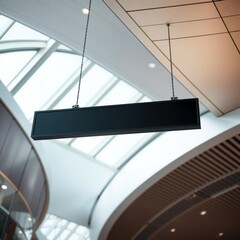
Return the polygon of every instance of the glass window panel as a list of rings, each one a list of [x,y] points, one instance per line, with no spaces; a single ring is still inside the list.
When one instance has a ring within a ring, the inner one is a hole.
[[[64,230],[61,235],[60,235],[58,239],[61,240],[62,239],[66,239],[66,237],[70,234],[70,230],[68,229],[64,229]]]
[[[78,89],[77,83],[63,98],[59,101],[53,109],[61,109],[70,108],[74,105],[76,104],[77,92],[77,87]]]
[[[54,218],[50,218],[48,217],[44,222],[42,226],[43,226],[44,229],[46,227],[47,228],[53,225],[56,221],[56,219]]]
[[[8,220],[8,215],[5,211],[4,212],[0,206],[0,239],[2,239],[2,236],[5,231],[5,225],[7,224]]]
[[[66,225],[68,221],[64,219],[63,219],[58,223],[58,227],[62,227]]]
[[[90,101],[90,99],[94,98],[101,89],[112,79],[113,75],[113,74],[107,71],[101,67],[97,65],[94,65],[91,69],[85,76],[82,80],[81,90],[80,101],[81,105],[84,106]]]
[[[1,206],[5,208],[6,210],[10,210],[11,206],[12,203],[14,199],[16,194],[16,190],[0,175],[0,202]]]
[[[98,65],[94,65],[86,74],[82,79],[81,86],[81,88],[79,100],[79,105],[82,106],[86,106],[86,105],[109,81],[111,81],[113,75],[99,66]],[[75,104],[77,95],[77,90],[78,86],[77,83],[62,100],[57,104],[55,108],[57,109],[70,107]]]
[[[21,24],[17,22],[16,22],[3,37],[2,40],[6,40],[4,41],[11,40],[47,40],[50,38],[32,29]]]
[[[13,238],[15,240],[16,239],[23,240],[27,240],[27,239],[24,232],[21,230],[23,229],[21,229],[17,226],[16,225],[15,232]],[[9,224],[10,226],[12,225],[10,224]]]
[[[58,50],[60,50],[65,51],[72,52],[72,50],[66,46],[61,44],[58,48]]]
[[[49,228],[45,227],[42,226],[41,229],[42,234],[46,235],[49,230]]]
[[[61,139],[57,139],[57,141],[66,145],[67,145],[71,142],[73,138],[63,138]],[[68,105],[68,107],[69,107],[69,106]]]
[[[42,229],[44,229],[50,227],[54,222],[54,220],[52,219],[50,220],[49,219],[45,220],[45,221],[42,225]]]
[[[142,98],[141,98],[139,102],[151,102],[152,101],[149,97],[145,96]]]
[[[31,240],[32,238],[32,230],[28,230],[28,229],[24,231],[26,236],[28,240]]]
[[[109,105],[120,104],[129,103],[133,101],[131,101],[138,92],[138,91],[126,83],[122,81],[121,81],[104,97],[103,98],[97,105]]]
[[[23,228],[28,228],[32,227],[32,221],[28,221],[28,219],[30,215],[29,211],[27,207],[23,201],[20,195],[18,194],[16,194],[14,198],[13,204],[12,204],[11,208],[11,212],[10,214],[12,218],[13,219]]]
[[[26,83],[14,96],[17,102],[20,106],[25,114],[30,120],[35,110],[39,110],[59,89],[70,76],[79,66],[80,62],[80,57],[76,55],[54,52],[47,60]]]
[[[66,240],[66,237],[68,237],[68,240],[71,239],[83,240],[88,238],[89,234],[89,229],[85,227],[76,224],[60,218],[53,215],[48,214],[40,228],[40,231],[45,235],[46,239],[47,239],[51,240],[56,238],[61,240],[62,239]],[[55,221],[50,223],[52,224],[48,224],[50,219]],[[59,235],[59,236],[56,235],[60,234]]]
[[[13,22],[14,21],[2,15],[0,15],[0,36],[2,35]]]
[[[60,232],[61,228],[57,227],[53,228],[49,235],[48,234],[47,239],[51,239],[50,240],[54,239],[56,235]]]
[[[70,222],[67,228],[71,230],[77,226],[77,224]]]
[[[172,160],[173,159],[168,157],[169,153],[173,151],[171,144],[166,143],[168,142],[163,143],[162,139],[162,135],[161,135],[158,137],[149,144],[144,148],[137,154],[134,156],[132,160],[143,162],[147,159],[154,159],[159,160],[159,155],[161,158],[160,165],[158,165],[159,169],[162,169],[172,161]]]
[[[80,240],[81,239],[78,234],[74,233],[72,234],[74,235],[70,235],[72,236],[68,239],[71,240]]]
[[[81,85],[81,90],[79,100],[79,105],[81,106],[85,106],[100,92],[103,87],[107,85],[107,83],[111,81],[113,76],[112,74],[104,69],[97,65],[94,65],[84,77],[83,77]]]
[[[86,137],[78,138],[70,145],[73,147],[87,154],[91,154],[96,148],[104,142],[105,142],[111,137],[107,136],[99,136],[95,137]]]
[[[20,52],[14,52],[4,53],[0,54],[0,64],[1,68],[0,75],[0,80],[7,86],[10,82],[18,73],[28,62],[31,58],[35,55],[36,51],[22,51]]]
[[[122,158],[125,155],[130,151],[136,146],[137,146],[139,142],[143,139],[145,139],[146,134],[138,133],[140,134],[135,134],[119,135],[114,138],[96,157],[97,159],[106,164],[112,166],[116,166]]]
[[[83,235],[88,233],[89,232],[88,228],[81,226],[79,226],[76,230],[75,232],[80,235]]]

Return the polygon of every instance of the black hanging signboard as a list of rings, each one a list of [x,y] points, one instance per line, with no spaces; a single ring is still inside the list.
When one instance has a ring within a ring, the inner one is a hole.
[[[189,99],[151,102],[128,104],[91,107],[42,111],[35,111],[31,137],[35,140],[66,138],[70,138],[90,136],[110,135],[136,133],[168,131],[176,130],[199,129],[200,127],[200,120],[198,99],[194,98],[195,99]]]

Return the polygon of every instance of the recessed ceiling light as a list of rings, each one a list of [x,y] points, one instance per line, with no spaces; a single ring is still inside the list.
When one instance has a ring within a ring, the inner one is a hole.
[[[220,237],[224,235],[225,234],[222,232],[217,235]]]
[[[201,211],[200,214],[201,215],[203,216],[207,214],[207,211],[203,210],[205,211]]]
[[[156,67],[156,64],[154,63],[150,63],[149,62],[148,67],[152,69]]]
[[[85,8],[83,8],[82,11],[82,13],[86,15],[89,14],[89,9]]]
[[[177,229],[173,228],[169,231],[173,233],[177,231],[175,230]]]
[[[4,191],[5,190],[8,188],[6,185],[2,185],[1,187]]]

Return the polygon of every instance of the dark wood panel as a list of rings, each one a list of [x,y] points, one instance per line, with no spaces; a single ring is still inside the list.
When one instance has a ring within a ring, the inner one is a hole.
[[[1,162],[1,169],[15,185],[17,187],[19,186],[28,157],[29,154],[31,149],[31,145],[30,145],[22,131],[16,123],[17,122],[13,122],[10,129],[6,139],[0,156]]]
[[[48,189],[46,183],[46,177],[40,161],[28,138],[25,134],[23,130],[15,120],[1,101],[0,102],[0,169],[16,187],[22,195],[16,194],[14,200],[11,205],[11,217],[15,219],[18,223],[22,225],[27,223],[29,226],[30,222],[26,220],[29,215],[29,206],[35,220],[36,225],[39,226],[39,221],[38,217],[43,215],[45,206],[48,202],[47,199]]]
[[[0,152],[1,152],[3,145],[6,139],[6,137],[8,133],[9,129],[13,119],[12,118],[7,110],[0,100]],[[1,163],[1,158],[0,161]]]
[[[29,159],[26,166],[22,180],[19,189],[24,196],[31,208],[32,209],[37,203],[40,196],[40,192],[44,183],[44,177],[41,170],[41,167],[37,159],[36,155],[33,150],[29,156]]]

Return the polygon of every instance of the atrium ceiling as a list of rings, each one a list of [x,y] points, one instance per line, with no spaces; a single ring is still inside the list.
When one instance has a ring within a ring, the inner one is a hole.
[[[211,1],[207,0],[175,0],[170,3],[166,0],[103,0],[92,0],[92,4],[80,96],[79,106],[89,106],[128,103],[171,99],[172,93],[166,22],[170,23],[173,60],[175,94],[179,99],[199,97],[202,123],[202,130],[186,132],[136,134],[115,136],[83,138],[41,142],[44,152],[42,159],[49,179],[50,191],[49,213],[57,216],[48,215],[43,225],[43,232],[48,234],[49,239],[65,239],[71,235],[73,239],[89,239],[89,232],[81,229],[78,224],[93,229],[92,239],[116,239],[120,232],[126,231],[125,239],[147,239],[145,233],[154,240],[160,237],[169,237],[169,230],[181,225],[181,220],[189,224],[201,210],[207,209],[210,223],[220,213],[216,209],[230,202],[232,211],[220,225],[231,219],[234,227],[239,220],[239,214],[232,213],[239,210],[239,204],[235,200],[239,195],[239,174],[230,181],[232,188],[220,198],[202,200],[200,205],[189,204],[182,213],[178,204],[195,194],[195,189],[202,190],[206,186],[239,172],[239,156],[240,56],[240,2],[236,0]],[[0,61],[0,79],[31,123],[35,110],[70,108],[76,103],[77,88],[87,15],[82,12],[82,8],[88,8],[89,0],[20,0],[16,1],[0,0]],[[218,238],[221,231],[229,231],[233,234],[240,234],[226,225],[226,229],[216,229],[214,236],[208,239]],[[173,212],[168,221],[162,222],[161,218],[167,210],[171,211],[171,206]],[[212,155],[211,164],[197,163],[196,159],[205,159]],[[185,175],[195,173],[196,169],[200,170],[189,183]],[[134,219],[139,212],[139,220],[134,222]],[[58,232],[54,231],[54,226],[59,228]],[[179,190],[173,187],[178,183]],[[68,232],[62,230],[65,225]],[[167,200],[169,205],[162,203]],[[59,217],[67,219],[62,221]],[[159,201],[164,196],[163,202]],[[171,187],[171,191],[165,191]]]

